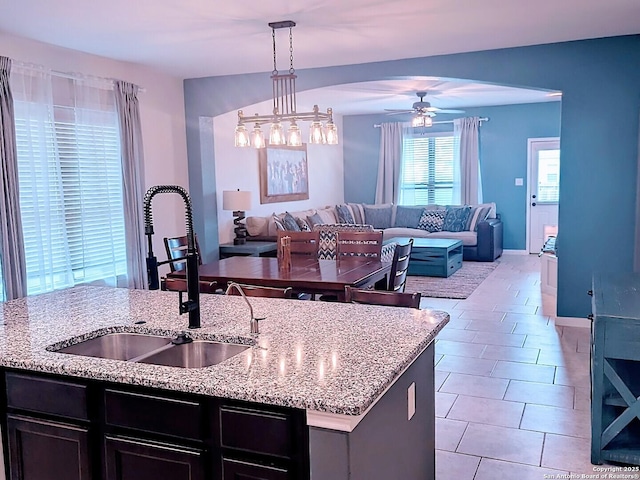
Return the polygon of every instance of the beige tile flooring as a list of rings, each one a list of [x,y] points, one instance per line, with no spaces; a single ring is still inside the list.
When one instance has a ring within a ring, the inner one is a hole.
[[[497,268],[467,300],[423,298],[422,307],[448,311],[452,319],[439,335],[436,344],[436,480],[473,480],[506,479],[533,480],[556,477],[560,474],[594,474],[590,461],[589,328],[555,326],[555,305],[553,297],[541,294],[539,260],[535,255],[503,255]]]

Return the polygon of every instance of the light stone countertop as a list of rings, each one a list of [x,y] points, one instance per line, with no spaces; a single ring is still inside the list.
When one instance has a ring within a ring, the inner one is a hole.
[[[48,352],[47,347],[61,348],[81,340],[116,331],[173,334],[187,329],[188,315],[178,316],[178,295],[173,292],[152,291],[83,286],[3,303],[0,313],[0,365],[6,367],[221,397],[344,415],[361,415],[394,380],[432,341],[449,319],[449,314],[440,311],[321,302],[250,298],[256,317],[267,317],[260,324],[260,335],[249,334],[249,310],[240,296],[201,295],[202,328],[189,331],[194,339],[219,340],[252,345],[249,349],[219,364],[204,368],[188,369]]]

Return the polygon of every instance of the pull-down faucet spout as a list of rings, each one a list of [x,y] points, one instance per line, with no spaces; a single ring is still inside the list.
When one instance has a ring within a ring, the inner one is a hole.
[[[148,282],[148,289],[153,290],[159,289],[158,262],[153,252],[152,237],[154,233],[151,206],[151,201],[156,194],[165,193],[176,193],[181,196],[185,204],[185,217],[187,242],[186,267],[187,293],[187,300],[183,302],[180,295],[179,314],[189,313],[189,328],[200,328],[199,285],[199,274],[198,269],[199,261],[195,243],[195,236],[193,230],[192,205],[189,195],[183,187],[172,185],[159,185],[149,188],[145,195],[144,202],[145,235],[147,236],[148,254],[146,259]]]

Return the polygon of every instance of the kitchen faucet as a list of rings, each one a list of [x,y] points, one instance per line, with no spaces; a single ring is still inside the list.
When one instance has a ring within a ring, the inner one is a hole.
[[[261,320],[254,317],[253,308],[251,304],[245,294],[242,288],[238,283],[234,282],[230,282],[225,292],[227,294],[233,289],[237,290],[243,298],[249,307],[250,311],[250,333],[255,334],[259,333],[258,321]]]
[[[151,208],[151,200],[156,194],[165,193],[176,193],[181,196],[185,204],[185,216],[187,243],[186,264],[187,300],[183,302],[182,292],[179,292],[179,314],[188,313],[189,321],[189,328],[200,328],[200,323],[198,255],[195,244],[195,237],[193,229],[192,207],[190,197],[183,187],[172,185],[159,185],[149,188],[144,197],[144,209],[145,231],[148,242],[148,254],[146,260],[149,291],[159,289],[158,265],[177,260],[175,259],[159,263],[153,252],[152,237],[154,233]]]

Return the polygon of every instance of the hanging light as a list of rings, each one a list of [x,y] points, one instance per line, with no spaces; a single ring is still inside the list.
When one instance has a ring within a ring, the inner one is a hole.
[[[297,78],[293,64],[293,47],[292,28],[297,24],[291,20],[268,23],[272,31],[274,68],[271,77],[273,84],[273,113],[269,115],[256,115],[252,117],[244,117],[242,110],[238,110],[238,123],[235,130],[235,146],[260,148],[264,148],[264,136],[259,126],[266,124],[271,124],[269,136],[269,145],[283,145],[298,146],[302,144],[302,137],[297,121],[311,121],[309,138],[309,142],[315,144],[327,144],[334,145],[338,144],[338,131],[333,119],[332,109],[328,108],[326,113],[320,112],[318,106],[314,105],[313,112],[297,112],[295,83]],[[288,73],[278,73],[276,59],[276,29],[289,28],[290,66]],[[245,122],[255,122],[251,140],[245,126]],[[281,122],[290,122],[286,137]],[[258,131],[263,144],[256,140]],[[326,128],[321,122],[326,121]]]
[[[252,133],[251,143],[254,148],[264,148],[266,145],[264,134],[259,124],[257,122]]]
[[[422,113],[418,113],[412,120],[412,127],[430,127],[433,125],[433,121],[431,117],[427,114]]]

